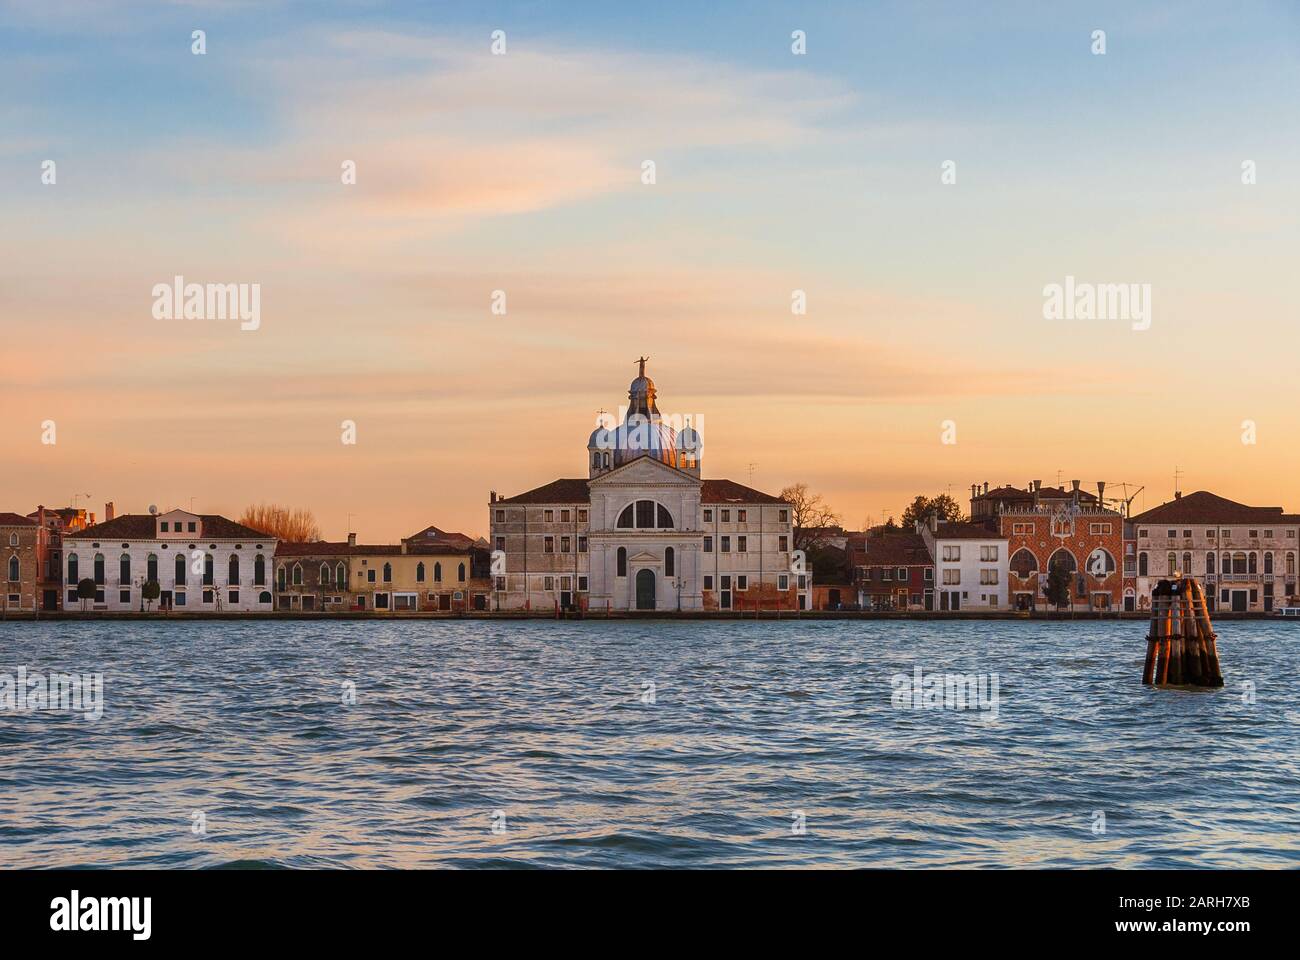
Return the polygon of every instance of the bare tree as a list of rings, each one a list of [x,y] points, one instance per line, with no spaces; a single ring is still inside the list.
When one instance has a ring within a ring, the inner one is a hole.
[[[818,545],[827,538],[827,528],[840,526],[840,516],[825,502],[820,494],[811,493],[805,483],[786,486],[780,493],[780,498],[791,504],[794,530],[794,549],[805,550]]]
[[[270,535],[287,542],[313,542],[321,539],[320,529],[311,511],[304,508],[290,508],[273,504],[260,504],[246,508],[239,519],[239,523]]]

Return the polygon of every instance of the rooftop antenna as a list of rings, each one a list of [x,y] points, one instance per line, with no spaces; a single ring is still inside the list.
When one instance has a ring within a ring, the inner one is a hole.
[[[753,478],[754,470],[757,464],[751,461],[748,465],[748,469],[749,485],[752,486],[753,482]]]
[[[74,493],[72,496],[72,506],[74,510],[77,508],[77,501],[81,496],[90,499],[91,493],[87,492],[88,493]]]
[[[1180,467],[1176,465],[1174,473],[1174,485],[1175,497],[1179,497],[1181,494],[1181,487],[1180,480],[1184,474]]]
[[[1056,473],[1056,482],[1058,487],[1060,487],[1063,481],[1062,482],[1063,471],[1059,468]]]

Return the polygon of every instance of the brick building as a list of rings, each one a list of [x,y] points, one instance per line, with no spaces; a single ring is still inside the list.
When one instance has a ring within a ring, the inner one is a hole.
[[[39,595],[41,542],[44,532],[36,521],[14,513],[0,513],[0,612],[36,612]]]
[[[850,540],[849,550],[858,605],[864,610],[930,610],[934,608],[934,561],[923,536],[917,532],[881,528],[863,537]]]

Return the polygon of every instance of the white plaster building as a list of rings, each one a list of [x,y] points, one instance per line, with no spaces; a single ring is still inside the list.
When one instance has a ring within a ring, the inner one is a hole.
[[[1126,525],[1133,533],[1132,547],[1136,558],[1136,590],[1138,609],[1150,610],[1151,593],[1160,580],[1179,575],[1193,576],[1204,584],[1209,610],[1264,613],[1297,602],[1297,563],[1300,552],[1300,515],[1285,513],[1282,507],[1258,507],[1238,503],[1203,490],[1185,495],[1176,492],[1175,499],[1130,518]]]
[[[273,609],[272,584],[273,562],[277,539],[217,515],[199,515],[177,509],[163,514],[123,515],[63,536],[64,609],[81,610],[82,602],[76,594],[79,580],[94,579],[97,593],[85,608],[100,611],[137,611],[146,608],[141,592],[145,582],[157,581],[161,595],[152,608],[173,609],[178,612],[269,612]]]
[[[655,384],[645,374],[643,359],[640,374],[630,385],[628,411],[621,425],[612,421],[593,432],[587,446],[589,477],[557,480],[513,497],[499,497],[493,492],[489,505],[493,552],[493,609],[541,611],[555,609],[694,611],[702,610],[807,609],[812,583],[795,553],[791,504],[733,481],[701,479],[702,440],[689,422],[674,430],[657,409]]]
[[[940,522],[932,519],[930,524],[918,524],[918,529],[933,557],[935,566],[934,589],[936,596],[935,609],[952,611],[1006,609],[1008,601],[1008,539],[981,523],[969,522]]]

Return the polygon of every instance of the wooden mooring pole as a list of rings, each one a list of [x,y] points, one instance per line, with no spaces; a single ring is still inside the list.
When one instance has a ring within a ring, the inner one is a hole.
[[[1161,580],[1152,594],[1152,613],[1142,680],[1145,685],[1170,686],[1219,687],[1224,686],[1217,653],[1217,639],[1210,621],[1204,587],[1194,578],[1182,577],[1175,580]]]

